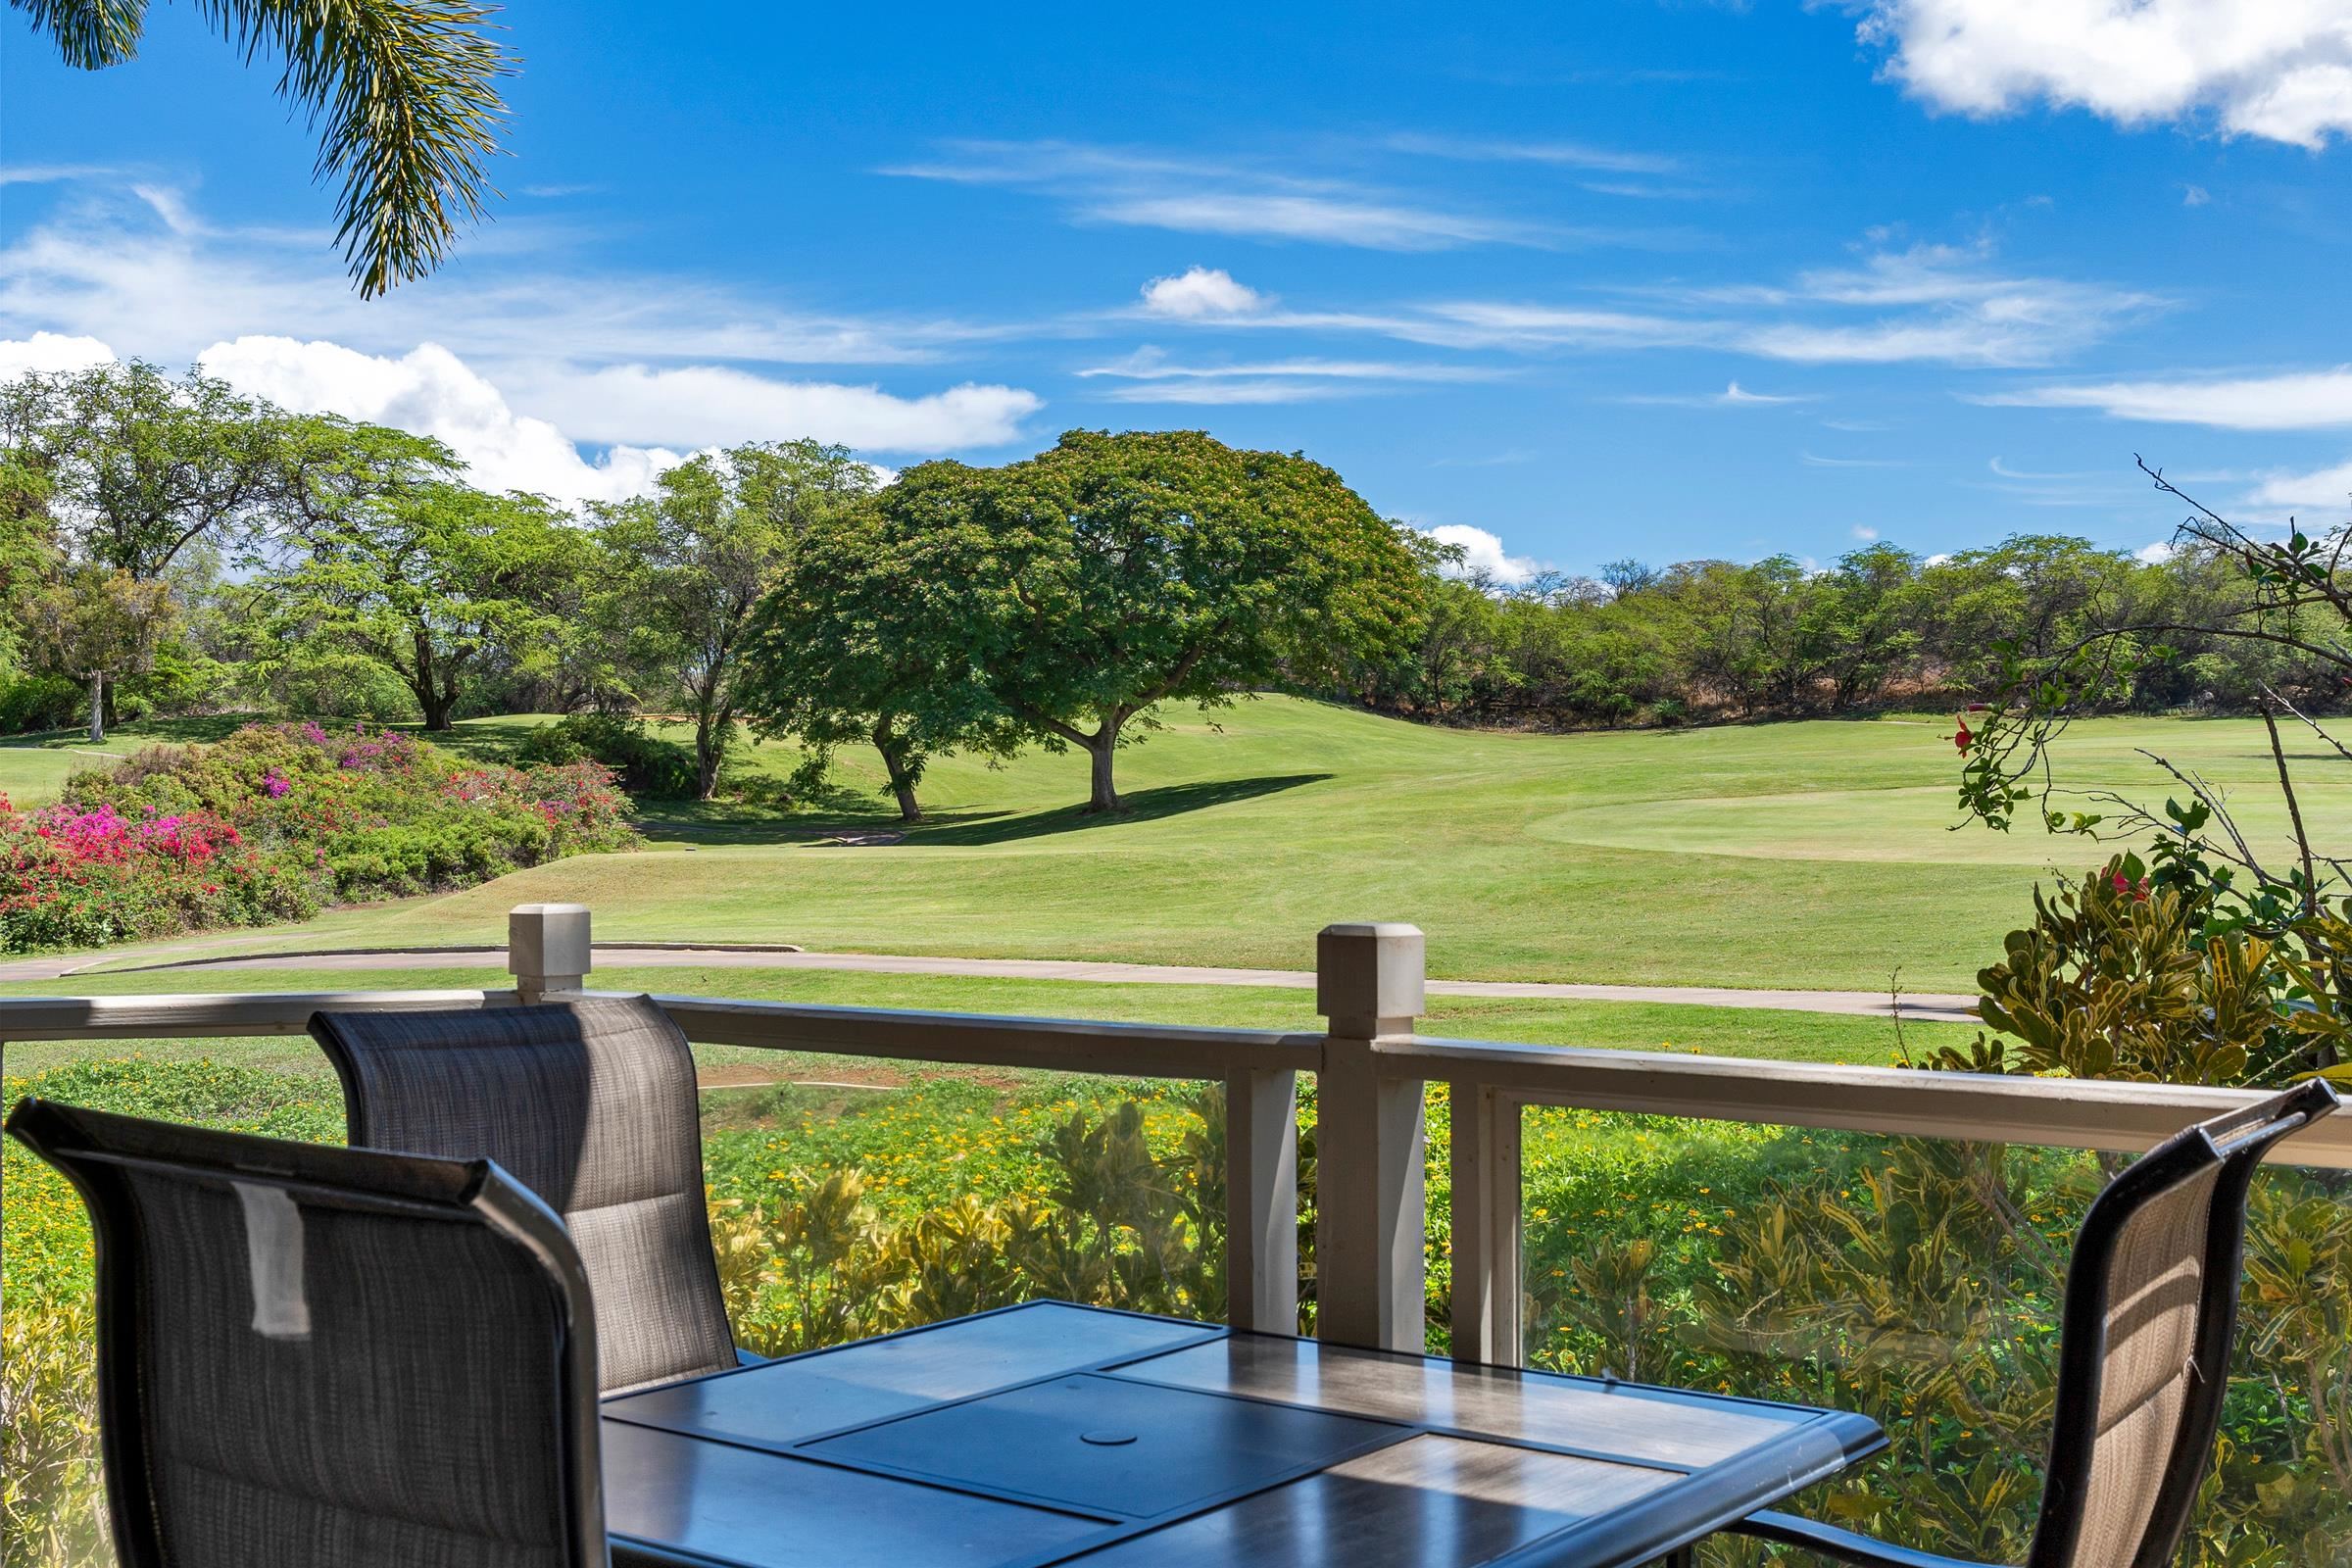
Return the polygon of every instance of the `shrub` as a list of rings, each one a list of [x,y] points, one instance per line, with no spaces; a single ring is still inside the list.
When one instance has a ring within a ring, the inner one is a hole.
[[[0,733],[28,733],[72,727],[84,716],[87,690],[78,683],[58,674],[25,674],[0,684]]]
[[[69,778],[62,803],[34,811],[15,811],[0,798],[0,952],[99,945],[198,929],[307,918],[325,904],[463,887],[564,856],[628,848],[636,842],[610,772],[592,761],[524,769],[467,763],[400,732],[356,725],[332,731],[314,723],[248,726],[215,746],[144,749],[111,769],[79,772]]]
[[[683,745],[651,735],[640,718],[630,715],[594,711],[570,715],[534,730],[514,748],[514,759],[519,764],[564,763],[590,760],[612,769],[629,795],[648,800],[689,800],[697,797],[699,781],[693,753]]]

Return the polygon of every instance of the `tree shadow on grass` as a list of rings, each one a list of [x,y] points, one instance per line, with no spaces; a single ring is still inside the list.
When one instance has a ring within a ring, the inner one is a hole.
[[[1318,772],[1261,776],[1150,788],[1126,794],[1122,811],[1096,815],[1077,806],[1028,815],[968,822],[926,824],[913,830],[909,837],[927,845],[973,846],[1003,843],[1058,833],[1132,824],[1258,798],[1333,778],[1331,773]]]

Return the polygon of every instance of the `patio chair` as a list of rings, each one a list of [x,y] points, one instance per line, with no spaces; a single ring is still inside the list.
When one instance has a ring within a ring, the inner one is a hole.
[[[578,1258],[555,1214],[496,1166],[288,1143],[114,1115],[27,1099],[9,1115],[6,1130],[74,1183],[95,1230],[100,1443],[117,1560],[132,1568],[606,1568],[593,1310]],[[612,1560],[643,1565],[671,1559],[626,1550]]]
[[[2039,1517],[2025,1568],[2163,1568],[2173,1562],[2213,1451],[2235,1334],[2249,1184],[2267,1149],[2339,1107],[2339,1095],[2316,1079],[2175,1135],[2119,1174],[2091,1204],[2077,1239],[2065,1294],[2052,1441]],[[1788,1514],[1766,1510],[1730,1528],[1862,1568],[1983,1568],[1982,1564],[1901,1547]]]
[[[350,1145],[461,1159],[492,1158],[561,1215],[585,1265],[600,1323],[601,1389],[611,1396],[742,1365],[728,1324],[709,1228],[694,1061],[682,1033],[648,998],[588,998],[553,1004],[458,1010],[318,1012],[309,1026],[343,1080]]]

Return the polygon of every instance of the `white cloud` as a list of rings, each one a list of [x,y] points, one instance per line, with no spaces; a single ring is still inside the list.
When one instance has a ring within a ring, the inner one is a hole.
[[[2115,417],[2156,422],[2195,423],[2226,428],[2275,430],[2352,426],[2352,366],[2329,370],[2229,379],[2118,382],[2038,387],[1979,397],[1975,402],[2010,406],[2094,409]]]
[[[697,280],[672,276],[585,278],[538,270],[528,250],[499,256],[476,235],[462,270],[372,302],[358,299],[322,233],[223,228],[208,223],[178,194],[151,184],[136,188],[101,180],[72,192],[51,215],[0,243],[0,332],[22,337],[33,329],[91,336],[160,362],[186,363],[210,343],[289,329],[376,352],[403,352],[420,342],[440,342],[475,364],[539,357],[554,343],[578,361],[667,360],[863,365],[927,363],[959,345],[1000,335],[1005,328],[949,319],[900,319],[818,314],[784,308]],[[498,224],[497,237],[521,246],[532,226],[512,218]]]
[[[1629,404],[1697,408],[1751,408],[1818,402],[1818,395],[1800,394],[1768,394],[1751,392],[1733,379],[1720,393],[1698,394],[1630,395],[1617,400]]]
[[[693,449],[756,439],[812,437],[864,450],[926,453],[1002,443],[1017,434],[1018,420],[1040,406],[1034,395],[1008,388],[964,386],[922,398],[897,398],[875,388],[767,379],[727,368],[543,366],[509,373],[497,385],[446,349],[430,342],[397,358],[366,354],[331,342],[250,336],[210,347],[201,358],[206,369],[245,391],[300,412],[330,412],[436,437],[467,462],[471,481],[492,489],[522,489],[569,500],[617,498],[642,491],[660,471]],[[581,440],[608,447],[594,462],[580,455]]]
[[[2192,208],[2208,205],[2212,199],[2209,191],[2203,186],[2189,182],[2182,187],[2182,206]]]
[[[1462,553],[1460,563],[1444,567],[1445,574],[1464,578],[1483,578],[1507,588],[1524,584],[1547,568],[1544,564],[1532,558],[1509,555],[1498,536],[1486,529],[1460,524],[1445,524],[1423,530],[1427,535],[1442,544],[1459,547]]]
[[[2034,101],[2086,110],[2126,125],[2210,116],[2226,134],[2249,135],[2315,148],[2352,129],[2352,10],[2336,0],[1871,0],[1861,36],[1893,48],[1886,73],[1936,108],[1976,115],[2001,114]]]
[[[2178,553],[2177,546],[2168,541],[2156,541],[2143,546],[2133,552],[2134,559],[2148,564],[2160,564],[2170,560]]]
[[[1186,319],[1214,318],[1249,315],[1263,310],[1270,302],[1269,297],[1237,281],[1227,270],[1195,265],[1182,273],[1152,278],[1142,290],[1144,310],[1151,315]]]
[[[27,339],[0,341],[0,380],[11,379],[28,372],[50,373],[76,370],[115,360],[116,356],[107,343],[93,337],[35,331]]]
[[[808,437],[881,452],[932,455],[963,448],[999,445],[1019,438],[1022,419],[1044,407],[1040,397],[1006,385],[966,383],[915,397],[901,397],[874,386],[774,379],[720,366],[664,368],[630,364],[590,368],[527,364],[506,372],[517,400],[561,422],[578,438],[586,441],[650,440],[696,446],[752,440]]]
[[[447,443],[468,466],[470,481],[485,488],[524,490],[566,501],[618,499],[644,490],[662,469],[681,460],[682,453],[660,448],[617,445],[592,464],[554,423],[514,413],[500,390],[440,346],[427,343],[397,359],[368,355],[328,342],[250,335],[213,346],[202,355],[203,368],[244,391],[297,412],[335,414],[433,437]]]
[[[2279,474],[2269,477],[2254,490],[2252,499],[2258,504],[2280,507],[2342,509],[2352,498],[2352,461],[2333,467],[2302,474]]]
[[[1879,529],[1865,525],[1856,525],[1850,530],[1853,537],[1858,540],[1866,543],[1878,540],[1880,536]]]

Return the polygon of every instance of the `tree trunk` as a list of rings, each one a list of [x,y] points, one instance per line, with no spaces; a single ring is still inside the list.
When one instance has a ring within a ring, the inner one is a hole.
[[[696,754],[698,780],[698,800],[708,802],[713,798],[720,771],[723,755],[719,745],[717,729],[707,715],[698,715],[696,738]]]
[[[103,744],[106,737],[105,710],[106,676],[104,670],[92,670],[89,674],[90,710],[87,737],[92,746]]]
[[[429,732],[449,731],[453,726],[450,715],[455,703],[436,677],[434,651],[429,639],[420,632],[414,635],[412,690],[418,702],[424,729]]]
[[[897,800],[903,823],[915,824],[923,820],[923,813],[916,795],[914,776],[907,764],[907,744],[905,738],[897,734],[888,717],[884,716],[876,720],[871,736],[872,741],[885,763],[889,786]]]
[[[1092,793],[1086,811],[1090,814],[1117,812],[1125,808],[1114,787],[1113,765],[1120,721],[1106,718],[1093,737],[1085,737],[1083,744],[1090,755]]]

